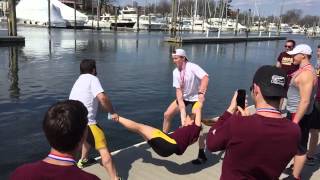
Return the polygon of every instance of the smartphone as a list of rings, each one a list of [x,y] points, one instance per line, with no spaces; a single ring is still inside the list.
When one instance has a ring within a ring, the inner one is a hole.
[[[244,109],[245,107],[246,94],[246,90],[244,89],[238,89],[237,93],[238,93],[237,97],[236,101],[237,99],[237,105]]]

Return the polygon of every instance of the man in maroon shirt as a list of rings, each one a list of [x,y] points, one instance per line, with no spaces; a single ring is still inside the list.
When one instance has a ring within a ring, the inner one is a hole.
[[[299,68],[299,66],[293,64],[293,56],[286,53],[289,51],[293,50],[293,49],[295,46],[295,41],[293,40],[287,40],[284,47],[285,47],[285,50],[279,54],[276,65],[277,67],[283,69],[289,76]],[[290,79],[287,81],[290,82]]]
[[[278,179],[288,163],[297,152],[300,135],[299,126],[281,116],[279,109],[280,99],[286,96],[286,90],[285,86],[286,80],[286,73],[281,69],[271,66],[262,66],[255,74],[253,81],[251,93],[256,109],[256,113],[248,116],[248,112],[237,106],[236,100],[237,92],[234,96],[228,109],[220,118],[216,124],[212,126],[208,133],[207,140],[207,148],[211,151],[216,151],[227,150],[223,161],[221,179],[231,180],[236,179]],[[239,110],[242,116],[236,114]]]
[[[163,157],[167,157],[173,154],[181,155],[186,151],[187,147],[197,141],[201,128],[201,115],[202,103],[196,102],[194,105],[192,111],[196,114],[187,115],[186,120],[183,126],[177,129],[171,134],[166,134],[158,129],[150,126],[135,122],[129,119],[119,116],[119,119],[114,121],[118,122],[126,128],[131,131],[137,133],[143,137],[157,154]]]
[[[68,179],[91,180],[95,180],[100,179],[96,176],[88,173],[78,168],[75,164],[75,155],[80,152],[81,146],[87,135],[87,109],[80,101],[68,100],[66,101],[57,103],[49,108],[44,118],[43,125],[43,129],[47,139],[52,148],[49,155],[45,158],[43,160],[32,163],[26,164],[16,169],[11,175],[10,180],[41,180],[46,179],[55,180]]]
[[[285,43],[284,47],[284,51],[280,53],[277,59],[276,66],[277,67],[282,69],[286,72],[288,79],[286,84],[286,88],[288,89],[291,78],[292,73],[294,73],[299,67],[299,65],[297,65],[293,64],[293,56],[288,54],[287,52],[293,50],[296,44],[294,40],[287,40]],[[280,104],[280,110],[282,111],[286,109],[286,105],[287,103],[286,99],[283,99]]]

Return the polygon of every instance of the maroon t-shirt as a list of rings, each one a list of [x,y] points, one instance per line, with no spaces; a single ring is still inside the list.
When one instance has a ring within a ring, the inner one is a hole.
[[[223,161],[221,179],[278,179],[282,172],[295,154],[297,153],[297,149],[300,137],[300,130],[298,125],[293,123],[285,118],[270,118],[255,114],[255,115],[243,117],[225,112],[215,125],[210,129],[207,138],[207,148],[211,151],[227,150]]]
[[[317,101],[320,101],[320,65],[317,66],[319,66],[316,70],[317,75],[318,79],[318,88],[316,98]]]
[[[37,161],[37,162],[26,164],[19,167],[11,174],[10,179],[13,180],[44,180],[42,179],[59,180],[65,179],[72,180],[100,180],[97,176],[90,174],[80,169],[76,166],[62,166],[50,164],[43,161]]]
[[[190,125],[179,128],[172,133],[173,134],[169,134],[170,137],[176,141],[179,149],[179,150],[180,151],[175,154],[180,155],[184,153],[188,146],[195,142],[198,138],[200,133],[201,127],[194,125],[196,124],[191,124],[193,125]]]
[[[288,75],[289,75],[296,71],[299,67],[299,65],[294,65],[293,62],[293,56],[286,53],[287,52],[282,52],[278,57],[278,61],[281,65],[281,69],[283,69],[287,74]]]

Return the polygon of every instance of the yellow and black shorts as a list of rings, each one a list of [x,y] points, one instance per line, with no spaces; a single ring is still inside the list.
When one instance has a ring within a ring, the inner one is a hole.
[[[175,140],[171,138],[160,130],[155,130],[152,134],[152,139],[148,140],[148,143],[153,150],[159,155],[163,157],[167,157],[175,153],[179,153],[179,149],[178,145]]]
[[[87,141],[91,146],[95,147],[95,149],[107,148],[107,145],[105,136],[103,131],[100,126],[99,126],[96,124],[91,124],[93,125],[88,125],[89,128],[88,133]]]
[[[184,100],[184,103],[186,107],[189,105],[191,105],[193,111],[194,110],[196,109],[199,108],[199,101],[188,101]],[[178,105],[178,101],[176,100],[177,105]]]

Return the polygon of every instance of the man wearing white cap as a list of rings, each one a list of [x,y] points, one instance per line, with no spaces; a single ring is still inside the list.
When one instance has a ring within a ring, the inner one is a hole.
[[[292,120],[295,123],[299,124],[301,131],[301,138],[297,154],[294,158],[294,163],[292,175],[284,179],[300,179],[300,174],[306,160],[307,147],[309,131],[309,122],[311,111],[312,113],[317,87],[317,78],[314,67],[312,66],[310,62],[312,51],[310,46],[305,44],[300,44],[291,51],[287,52],[288,54],[293,55],[294,59],[294,64],[299,65],[299,69],[292,74],[292,78],[290,83],[287,95],[288,99],[287,108],[288,112],[288,119]]]
[[[171,124],[171,120],[175,114],[180,111],[181,119],[181,126],[183,126],[186,118],[186,105],[194,105],[197,101],[204,102],[204,96],[206,92],[209,80],[208,75],[202,68],[195,64],[188,61],[185,51],[182,49],[176,49],[172,54],[173,61],[176,66],[173,72],[173,85],[176,89],[176,99],[169,106],[164,114],[163,127],[163,132],[168,133]]]

